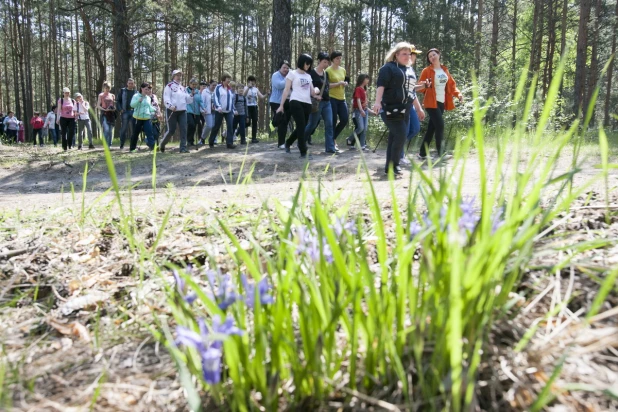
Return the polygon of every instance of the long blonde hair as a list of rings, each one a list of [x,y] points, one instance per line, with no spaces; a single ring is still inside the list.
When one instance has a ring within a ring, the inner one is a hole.
[[[412,46],[410,43],[406,42],[400,42],[396,44],[387,52],[385,59],[385,64],[396,60],[396,54],[401,51],[401,50],[406,49],[412,50]]]

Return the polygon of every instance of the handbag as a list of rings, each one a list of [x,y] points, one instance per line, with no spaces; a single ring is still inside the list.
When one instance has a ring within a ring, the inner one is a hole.
[[[311,97],[311,105],[312,103],[311,113],[315,113],[319,111],[319,107],[321,100],[318,100],[313,97]],[[323,93],[327,79],[326,71],[325,73],[324,71],[324,75],[322,87],[319,96],[321,97]]]
[[[383,108],[387,119],[392,120],[397,120],[405,118],[406,108],[406,103],[396,103],[394,104],[384,105]]]

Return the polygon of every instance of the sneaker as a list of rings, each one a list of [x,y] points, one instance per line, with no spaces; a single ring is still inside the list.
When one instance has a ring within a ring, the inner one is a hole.
[[[285,148],[285,152],[287,153],[291,153],[291,148],[286,146]]]
[[[439,158],[444,161],[446,160],[449,160],[453,158],[453,155],[447,154],[444,154]]]
[[[396,176],[401,175],[403,173],[401,167],[399,166],[394,166],[393,169],[393,174]],[[388,169],[389,168],[385,169],[385,174],[388,174]]]
[[[91,149],[95,149],[94,145],[90,144],[88,148]]]
[[[180,153],[190,153],[189,150],[185,149],[183,149],[178,152]]]
[[[416,156],[417,160],[423,162],[427,160],[427,156],[421,156],[420,154]]]
[[[337,144],[335,142],[335,149],[338,150],[339,150],[339,148]]]
[[[77,149],[80,150],[82,150],[82,146],[80,144]]]
[[[307,145],[311,145],[312,147],[313,143],[311,141],[307,141]]]
[[[125,147],[122,145],[120,145],[119,148],[121,150]]]
[[[227,148],[230,149],[235,149],[237,146],[233,144],[229,145],[228,143]]]
[[[246,145],[247,143],[247,141],[245,140],[241,140],[241,145]]]
[[[349,138],[345,140],[347,141],[346,142],[347,146],[354,146],[355,144],[355,139]]]
[[[370,151],[370,148],[366,145],[361,148],[363,151]]]
[[[165,151],[165,145],[161,145],[160,147],[159,145],[159,149],[161,153],[164,153]]]
[[[405,165],[409,165],[411,164],[410,160],[404,157],[400,161],[400,163]]]
[[[329,154],[340,155],[341,153],[341,151],[336,150],[334,151],[325,151],[325,153]]]
[[[305,154],[301,154],[300,157],[302,159],[309,160],[313,159],[312,155],[307,153]]]
[[[280,149],[286,149],[286,148],[285,144],[283,144],[277,147]]]
[[[252,139],[251,142],[252,144],[257,143],[259,143],[259,140],[257,139]]]

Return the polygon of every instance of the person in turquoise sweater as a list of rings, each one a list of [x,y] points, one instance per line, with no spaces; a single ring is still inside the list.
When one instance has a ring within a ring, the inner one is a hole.
[[[130,152],[134,152],[136,149],[139,133],[143,130],[146,135],[146,143],[151,151],[154,147],[155,142],[154,140],[151,119],[152,116],[156,111],[152,104],[151,98],[147,95],[147,90],[153,88],[148,82],[143,82],[140,87],[139,91],[133,95],[130,106],[134,109],[133,116],[136,120],[136,122],[130,144]]]
[[[189,82],[189,87],[186,88],[186,93],[193,97],[193,102],[187,105],[187,142],[189,146],[195,146],[195,134],[198,129],[199,122],[201,117],[201,112],[200,110],[202,102],[201,92],[198,88],[198,81],[196,78],[192,78]]]

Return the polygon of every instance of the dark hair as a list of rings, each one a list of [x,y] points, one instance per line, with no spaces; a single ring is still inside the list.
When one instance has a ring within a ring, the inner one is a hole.
[[[57,108],[57,105],[52,105],[50,109],[50,111],[54,112],[53,111]]]
[[[319,62],[323,60],[326,60],[331,61],[331,59],[328,53],[321,51],[323,52],[319,52],[317,56],[317,61]]]
[[[255,76],[251,75],[247,77],[247,82],[252,82],[250,81],[256,82],[257,80]]]
[[[204,80],[203,80],[199,82],[200,86],[206,86],[209,84]]]
[[[290,67],[290,65],[289,61],[285,60],[282,60],[279,64],[279,69],[281,69],[283,65],[288,65],[286,66]]]
[[[365,79],[369,79],[370,78],[368,74],[366,74],[362,73],[358,75],[356,83],[356,87],[358,87],[362,86]],[[365,87],[365,91],[366,89],[366,85]]]
[[[146,88],[148,88],[150,85],[151,84],[147,82],[143,82],[142,84],[141,82],[140,89],[141,92],[141,89]]]
[[[213,83],[217,83],[216,80],[212,79],[209,80],[209,85]]]
[[[304,65],[309,64],[310,68],[308,69],[311,69],[311,65],[313,64],[313,58],[308,54],[300,54],[297,60],[297,68],[302,69],[300,70],[305,70],[305,69]]]
[[[7,113],[7,116],[11,114],[13,114],[15,113],[11,110],[10,109]]]
[[[426,57],[427,63],[431,65],[431,63],[429,59],[429,55],[431,52],[435,52],[439,55],[441,55],[441,53],[439,49],[435,48],[431,48],[431,49],[427,51]]]
[[[223,82],[227,79],[229,78],[231,81],[231,75],[227,73],[223,73],[220,78],[220,81]]]
[[[330,59],[332,62],[335,58],[340,57],[343,55],[341,51],[332,51],[330,55]]]

